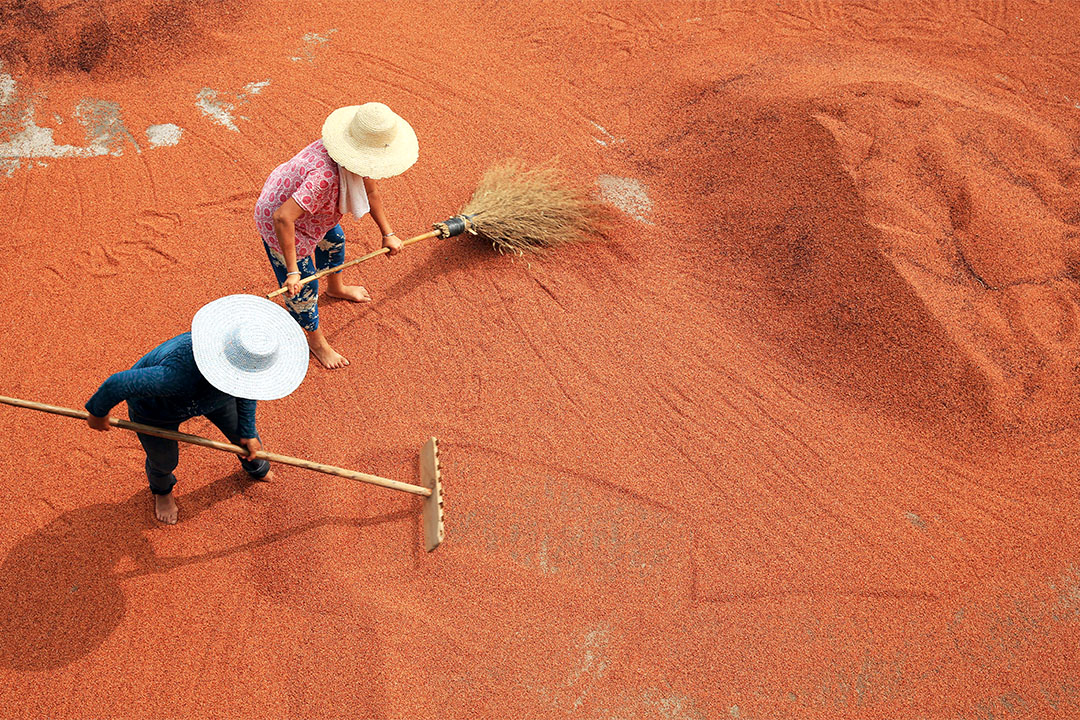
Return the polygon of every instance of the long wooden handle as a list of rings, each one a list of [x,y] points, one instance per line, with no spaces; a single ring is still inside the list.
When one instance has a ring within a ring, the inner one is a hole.
[[[423,487],[307,460],[263,451],[259,451],[255,454],[257,458],[298,467],[427,497],[432,494],[431,489]],[[246,456],[250,453],[247,449],[239,446],[202,437],[114,418],[110,418],[110,425],[137,432]],[[0,403],[85,420],[90,414],[85,411],[55,406],[8,397],[0,396]]]
[[[328,274],[335,273],[352,266],[388,252],[389,248],[383,247],[377,250],[337,266],[321,270],[301,280],[299,284],[304,285]],[[436,229],[420,235],[402,241],[403,247],[416,242],[440,236],[442,231]],[[283,286],[267,294],[266,298],[271,299],[286,292],[287,288]]]

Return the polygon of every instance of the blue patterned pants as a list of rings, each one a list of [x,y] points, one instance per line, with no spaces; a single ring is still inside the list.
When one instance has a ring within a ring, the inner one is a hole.
[[[337,225],[327,233],[311,255],[298,259],[297,267],[301,274],[301,279],[309,276],[320,270],[341,265],[345,259],[345,236],[341,226]],[[316,280],[302,286],[298,294],[292,298],[285,297],[286,308],[303,329],[310,332],[319,328],[318,301],[318,281]],[[264,247],[280,287],[286,281],[287,269],[283,255],[264,243]]]

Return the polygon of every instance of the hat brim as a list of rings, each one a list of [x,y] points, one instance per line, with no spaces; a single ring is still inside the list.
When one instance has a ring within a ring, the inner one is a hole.
[[[220,298],[200,308],[192,320],[192,347],[196,364],[200,372],[211,385],[222,392],[240,398],[255,400],[273,400],[287,396],[298,387],[306,375],[309,364],[309,349],[302,329],[285,309],[268,299],[253,295],[239,294]],[[238,326],[252,324],[278,340],[277,352],[272,363],[268,367],[258,370],[246,370],[233,366],[225,356],[224,347],[227,339]]]
[[[418,138],[409,123],[395,114],[398,120],[398,132],[393,141],[386,147],[381,148],[359,147],[349,140],[348,127],[359,106],[348,106],[332,111],[325,121],[322,130],[322,141],[331,159],[351,172],[372,179],[380,179],[400,175],[418,160]]]

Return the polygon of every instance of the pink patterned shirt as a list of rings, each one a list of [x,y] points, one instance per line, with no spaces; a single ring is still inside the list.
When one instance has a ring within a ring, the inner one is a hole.
[[[266,181],[255,207],[255,222],[263,241],[274,250],[281,251],[273,226],[273,214],[290,196],[306,211],[295,223],[296,251],[297,259],[309,255],[328,231],[338,224],[342,215],[338,210],[339,180],[338,166],[330,157],[320,139],[309,145],[288,161],[275,168]]]

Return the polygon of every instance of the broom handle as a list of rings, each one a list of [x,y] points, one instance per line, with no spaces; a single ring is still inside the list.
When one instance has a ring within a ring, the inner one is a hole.
[[[377,250],[337,266],[322,270],[301,280],[299,284],[303,285],[329,274],[338,272],[346,268],[365,261],[390,251],[388,247],[383,247]],[[441,230],[433,230],[428,232],[402,241],[402,247],[409,245],[416,242],[440,236]],[[271,299],[287,291],[287,287],[282,287],[266,295],[267,299]]]
[[[432,491],[428,488],[409,484],[393,480],[307,460],[258,450],[256,457],[260,459],[290,465],[423,496],[430,496]],[[110,425],[137,432],[245,456],[249,454],[248,450],[239,446],[202,437],[141,424],[110,417]],[[84,420],[89,416],[89,412],[50,405],[8,397],[0,396],[0,403]]]

